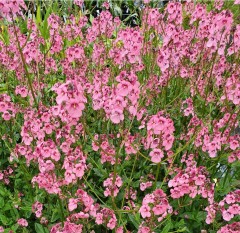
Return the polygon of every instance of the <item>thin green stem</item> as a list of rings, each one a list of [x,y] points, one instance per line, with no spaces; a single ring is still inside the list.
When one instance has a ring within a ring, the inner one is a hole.
[[[17,33],[16,28],[16,27],[13,17],[12,17],[14,32],[16,38],[18,49],[20,53],[20,55],[23,65],[24,69],[26,73],[27,78],[31,93],[34,100],[35,105],[38,106],[37,100],[35,95],[34,92],[31,79],[28,70],[23,54],[20,44]]]
[[[154,188],[156,189],[158,178],[160,170],[161,163],[158,163],[157,166],[157,170],[155,179]]]
[[[58,199],[60,209],[61,217],[61,222],[63,228],[64,225],[64,211],[62,201],[59,196]]]
[[[90,184],[84,176],[83,178],[84,180],[89,187],[93,194],[94,192],[95,195],[104,206],[105,204],[105,203],[98,195],[94,190],[94,189]]]

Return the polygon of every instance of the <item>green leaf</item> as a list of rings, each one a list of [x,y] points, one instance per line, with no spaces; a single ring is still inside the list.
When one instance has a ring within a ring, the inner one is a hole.
[[[184,227],[183,228],[178,230],[178,232],[189,232],[189,231],[186,226]]]
[[[32,207],[28,206],[23,206],[25,207],[21,207],[21,210],[30,211],[32,211]]]
[[[121,18],[122,16],[122,11],[120,7],[116,4],[115,4],[113,8],[114,10],[114,12],[115,14],[120,16]]]
[[[94,168],[93,169],[94,171],[97,176],[102,177],[105,175],[100,171],[98,170],[100,169]]]
[[[176,228],[179,228],[184,226],[185,224],[185,223],[184,219],[181,219],[181,220],[174,224]]]
[[[92,24],[94,18],[91,14],[89,19]]]
[[[139,180],[135,181],[132,185],[133,187],[138,188],[140,184],[140,181]]]
[[[37,9],[36,18],[36,22],[39,24],[41,24],[42,20],[41,11],[41,6],[42,5],[38,4]]]
[[[9,202],[7,202],[4,206],[2,210],[5,211],[11,210],[12,208],[12,204],[11,206]]]
[[[2,208],[3,207],[5,203],[4,204],[4,200],[1,196],[0,198],[0,208]]]
[[[9,209],[11,217],[11,219],[19,219],[20,217],[17,209],[16,208],[13,208]],[[8,202],[9,206],[10,206],[10,205]]]
[[[35,223],[35,229],[36,233],[44,233],[49,232],[47,228],[43,227],[41,224],[37,223]]]
[[[12,221],[2,214],[0,214],[0,221],[1,221],[3,225],[11,225]]]
[[[60,215],[58,211],[58,210],[55,209],[53,212],[51,219],[51,222],[55,222],[56,220],[60,219]]]
[[[172,228],[172,224],[171,221],[168,221],[167,225],[165,226],[161,232],[162,233],[168,233],[171,228]]]
[[[6,27],[3,26],[1,27],[2,31],[0,35],[0,37],[8,46],[9,42],[9,38],[8,29],[7,31]]]
[[[200,211],[197,213],[196,220],[199,222],[204,221],[206,218],[206,212],[202,211]]]
[[[24,34],[28,32],[27,25],[27,21],[25,20],[21,20],[21,22],[20,20],[18,24],[20,29],[23,34]]]
[[[46,14],[45,14],[43,23],[42,24],[41,30],[40,30],[42,35],[44,39],[48,39],[50,35],[48,28],[48,18],[51,12],[51,8],[50,6],[47,10]]]
[[[140,224],[141,223],[137,221],[135,216],[131,214],[128,214],[130,221],[132,222],[136,229],[138,229]]]

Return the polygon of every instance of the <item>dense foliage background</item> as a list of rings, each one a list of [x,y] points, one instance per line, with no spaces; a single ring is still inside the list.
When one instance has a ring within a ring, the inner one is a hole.
[[[240,148],[239,119],[240,91],[240,1],[185,1],[181,2],[137,1],[24,1],[0,0],[0,182],[0,232],[72,233],[85,232],[128,232],[149,233],[192,232],[211,233],[240,232],[240,174],[239,170]]]

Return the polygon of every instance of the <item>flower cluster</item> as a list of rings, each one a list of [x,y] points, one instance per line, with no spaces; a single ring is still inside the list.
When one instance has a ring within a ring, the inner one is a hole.
[[[36,201],[32,206],[32,212],[35,213],[36,217],[39,218],[42,216],[43,204],[38,201]]]
[[[20,220],[19,218],[17,222],[19,226],[23,227],[27,227],[28,225],[28,223],[26,219],[22,218],[20,218]]]
[[[22,8],[26,10],[27,8],[23,0],[19,0],[15,1],[11,0],[4,0],[0,2],[0,15],[1,17],[5,17],[10,21],[18,15],[20,15],[22,14],[21,9],[22,11]]]
[[[174,137],[173,134],[175,129],[174,128],[173,121],[169,118],[164,117],[161,111],[158,114],[151,117],[147,124],[148,135],[147,136],[146,146],[144,147],[153,149],[149,154],[151,158],[152,162],[158,163],[161,162],[161,161],[164,156],[163,150],[169,151],[172,147],[174,141]]]
[[[82,231],[83,225],[79,224],[72,223],[68,221],[65,221],[63,227],[61,223],[59,223],[52,227],[50,233],[60,233],[71,232],[75,232],[82,233]]]
[[[214,186],[211,182],[209,178],[209,175],[205,167],[201,166],[202,167],[197,167],[197,164],[195,160],[194,162],[194,154],[193,156],[192,154],[187,157],[188,156],[184,155],[181,161],[181,162],[186,164],[186,168],[184,170],[176,169],[177,175],[167,183],[170,188],[171,196],[174,199],[179,198],[187,194],[188,195],[192,198],[196,197],[196,195],[200,195],[204,198],[207,198],[210,204],[212,204],[214,199]]]
[[[240,214],[240,208],[239,204],[240,198],[239,200],[240,194],[240,190],[236,190],[227,194],[223,200],[218,203],[214,203],[210,205],[206,208],[208,214],[207,217],[206,222],[209,224],[213,222],[216,217],[217,212],[221,212],[222,217],[225,221],[229,221]]]
[[[190,98],[186,99],[186,100],[182,102],[182,110],[184,114],[184,116],[188,116],[190,115],[194,116],[194,111],[193,102],[191,98]]]
[[[94,204],[94,201],[90,195],[85,191],[79,188],[75,194],[75,196],[78,198],[70,198],[69,200],[68,207],[69,211],[73,211],[73,210],[77,209],[78,205],[78,203],[81,207],[82,211],[86,213],[90,211],[92,215],[95,215],[93,211],[95,208],[93,204]],[[93,212],[91,212],[92,210]]]
[[[15,106],[11,100],[10,96],[6,94],[1,94],[0,97],[0,112],[2,117],[5,121],[9,121],[10,119],[15,117],[17,110],[15,107]]]
[[[151,194],[147,194],[143,199],[142,205],[139,210],[140,213],[143,218],[146,219],[146,223],[152,216],[156,216],[158,221],[159,222],[163,220],[166,217],[168,213],[172,213],[172,208],[169,203],[167,197],[167,196],[161,189],[157,189]]]
[[[238,222],[234,222],[234,223],[223,226],[220,230],[217,231],[217,233],[238,233],[240,230],[240,223]]]
[[[152,181],[148,181],[146,182],[141,182],[140,185],[140,190],[143,191],[147,189],[148,188],[152,187]]]
[[[138,102],[140,91],[140,84],[135,73],[133,72],[129,73],[125,71],[121,71],[121,73],[114,79],[117,81],[117,85],[111,88],[107,85],[106,85],[109,80],[109,74],[110,76],[108,69],[102,74],[100,74],[94,77],[94,80],[92,88],[93,109],[96,110],[103,108],[106,114],[106,117],[110,119],[114,124],[118,124],[124,120],[124,111],[126,107],[131,116],[136,116],[138,109]]]
[[[68,112],[67,113],[69,118],[75,118],[79,119],[79,116],[80,118],[85,107],[85,105],[84,105],[87,101],[86,97],[84,95],[84,90],[80,84],[79,84],[75,81],[69,81],[63,84],[59,85],[58,85],[53,88],[52,88],[57,94],[56,101],[58,105],[56,107],[55,116],[60,116],[64,122],[66,117],[64,113]]]
[[[131,64],[142,64],[141,57],[141,55],[140,57],[143,42],[143,38],[139,31],[140,30],[126,28],[128,29],[121,29],[118,34],[118,36],[114,42],[114,47],[110,50],[109,55],[114,61],[117,64],[121,66],[127,62]]]
[[[102,223],[106,224],[107,228],[112,230],[116,227],[117,223],[117,219],[114,213],[115,212],[107,208],[103,208],[101,211],[96,214],[96,224],[104,224]]]
[[[88,28],[86,38],[88,42],[89,43],[94,42],[98,37],[102,35],[108,38],[110,38],[112,35],[114,31],[114,29],[117,25],[117,23],[113,21],[113,18],[110,12],[108,11],[102,11],[99,16],[94,19],[90,28]]]
[[[231,114],[227,113],[218,121],[214,121],[213,128],[213,133],[200,121],[196,117],[195,122],[196,123],[192,122],[192,123],[197,125],[194,126],[202,125],[202,127],[200,131],[199,131],[195,140],[195,144],[197,148],[198,147],[202,146],[202,150],[205,152],[208,152],[209,156],[213,158],[217,156],[217,152],[221,150],[223,146],[225,146],[225,150],[230,150],[228,149],[235,151],[229,156],[229,161],[235,161],[238,157],[238,150],[237,150],[239,143],[239,135],[232,135],[231,137],[231,132],[229,129],[237,127],[237,121],[236,123],[237,115],[235,114]],[[230,128],[226,129],[226,125],[229,125]]]
[[[118,177],[114,177],[114,174],[110,174],[110,177],[105,180],[103,184],[104,188],[105,186],[106,188],[104,192],[104,194],[107,198],[107,196],[117,196],[118,192],[119,194],[119,189],[122,185],[123,183],[121,177],[117,176]]]
[[[9,176],[10,178],[11,174],[13,174],[14,171],[13,170],[11,167],[8,167],[7,169],[0,171],[0,181],[4,182],[4,184],[9,185],[10,181]]]
[[[221,201],[219,203],[220,209],[222,213],[222,216],[225,221],[230,221],[236,215],[240,215],[240,190],[236,190],[236,191],[228,193],[225,198]]]

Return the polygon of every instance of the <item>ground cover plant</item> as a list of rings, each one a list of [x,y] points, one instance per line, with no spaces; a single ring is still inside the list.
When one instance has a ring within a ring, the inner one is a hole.
[[[99,15],[94,18],[82,10],[84,1],[74,0],[75,8],[63,17],[57,6],[47,7],[42,15],[42,4],[37,3],[36,15],[26,16],[28,9],[24,1],[0,0],[0,138],[0,232],[75,233],[123,232],[140,233],[197,232],[206,233],[240,233],[240,174],[239,170],[240,150],[239,117],[240,95],[240,1],[201,1],[169,2],[163,9],[155,8],[151,1],[145,0],[140,14],[139,25],[135,27],[128,26],[117,17],[113,16],[110,4],[103,1]]]

